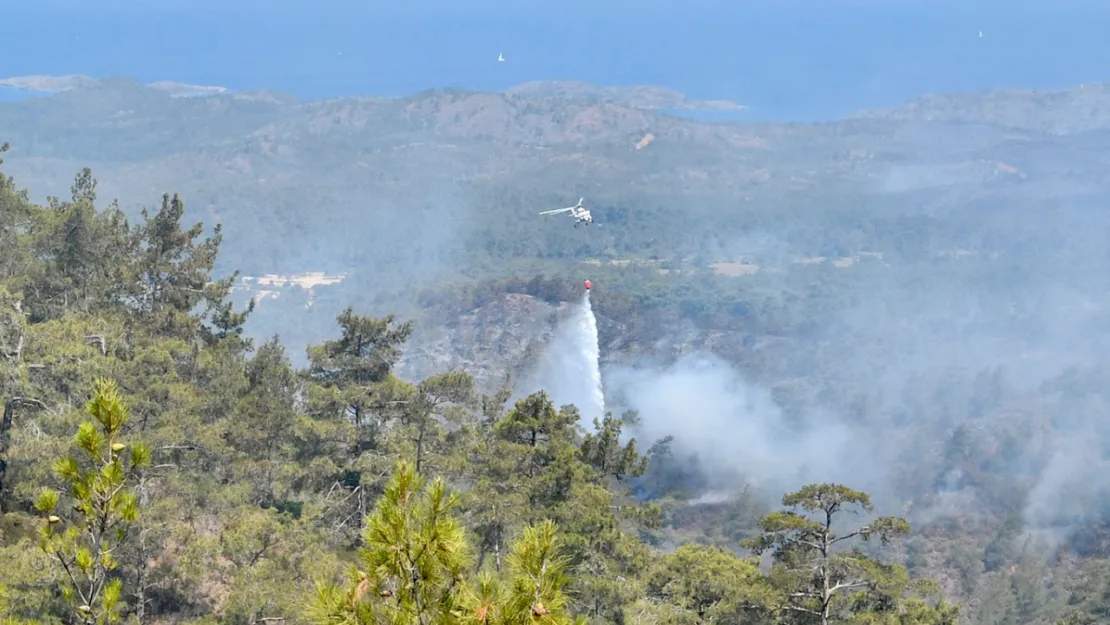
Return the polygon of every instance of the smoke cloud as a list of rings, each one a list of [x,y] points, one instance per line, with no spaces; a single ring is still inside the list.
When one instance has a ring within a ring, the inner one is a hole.
[[[683,339],[686,356],[666,366],[618,363],[604,370],[610,409],[636,409],[642,421],[631,433],[646,447],[663,436],[673,436],[672,450],[687,470],[705,477],[698,492],[706,502],[750,484],[770,499],[811,482],[838,482],[870,493],[883,513],[906,514],[915,525],[955,517],[1020,518],[1025,535],[1051,544],[1067,541],[1073,548],[1110,516],[1110,395],[1105,388],[1110,321],[1105,245],[1091,241],[1091,232],[1105,232],[1106,218],[1076,206],[1044,216],[985,213],[969,218],[966,243],[927,239],[901,258],[887,251],[858,250],[855,264],[798,267],[804,251],[776,249],[780,272],[744,276],[753,289],[805,289],[803,273],[828,284],[829,300],[789,304],[801,317],[819,320],[803,332],[774,337],[772,350],[725,348],[752,361],[759,381],[708,352],[707,332]],[[718,331],[713,345],[740,344],[743,330]]]
[[[790,423],[767,390],[747,382],[725,362],[711,355],[689,355],[664,368],[643,368],[615,366],[606,371],[607,389],[618,405],[639,412],[640,422],[631,432],[646,445],[667,436],[673,436],[672,451],[677,457],[695,461],[707,475],[711,489],[725,489],[750,484],[780,493],[814,481],[849,480],[858,487],[874,473],[857,452],[859,441],[850,427],[830,413],[810,415],[806,426],[799,428]]]

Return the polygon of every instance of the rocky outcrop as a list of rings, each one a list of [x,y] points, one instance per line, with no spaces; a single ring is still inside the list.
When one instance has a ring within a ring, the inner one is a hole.
[[[444,324],[434,325],[430,323],[418,325],[405,348],[405,354],[397,367],[398,374],[406,379],[417,380],[452,369],[460,369],[471,374],[481,390],[490,391],[496,388],[508,373],[515,378],[540,354],[569,305],[555,306],[526,295],[506,294],[480,307],[455,317]]]
[[[480,391],[493,392],[509,374],[516,381],[527,375],[542,355],[560,322],[571,313],[573,303],[550,304],[538,298],[522,294],[504,294],[481,306],[442,323],[427,322],[417,325],[405,348],[405,354],[397,367],[398,375],[409,380],[417,380],[449,370],[462,370],[472,374]],[[792,349],[791,340],[773,337],[758,337],[741,332],[700,328],[689,321],[659,325],[648,332],[631,320],[612,319],[597,315],[602,370],[618,364],[655,365],[662,366],[692,353],[713,354],[755,375],[771,378],[784,374]]]

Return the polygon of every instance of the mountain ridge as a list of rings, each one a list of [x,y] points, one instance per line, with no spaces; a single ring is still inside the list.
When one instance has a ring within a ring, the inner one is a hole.
[[[445,87],[399,97],[337,98],[305,101],[272,91],[225,92],[182,98],[130,79],[107,79],[49,96],[0,104],[0,125],[12,146],[4,166],[21,184],[45,195],[68,195],[68,181],[82,166],[92,167],[102,199],[117,198],[129,213],[157,202],[162,191],[180,191],[196,219],[223,224],[229,252],[223,262],[252,274],[345,271],[376,265],[397,268],[406,254],[441,258],[441,266],[503,271],[513,258],[564,260],[658,257],[672,260],[703,252],[701,240],[723,241],[705,264],[734,260],[728,240],[751,235],[752,224],[786,224],[798,231],[796,256],[822,256],[820,223],[850,215],[883,220],[956,211],[972,204],[998,200],[1020,207],[1053,198],[1088,197],[1106,190],[1102,178],[1110,121],[1098,112],[1108,92],[1080,87],[1048,99],[1021,92],[1013,96],[1024,113],[999,121],[984,118],[992,108],[967,94],[929,96],[896,108],[818,124],[697,121],[665,112],[659,102],[680,103],[670,90],[597,86],[573,82],[524,83],[502,93]],[[534,216],[541,209],[566,205],[582,196],[593,206],[598,227],[582,233]],[[1053,119],[1074,115],[1076,101],[1091,102],[1089,118],[1062,135]],[[396,247],[402,231],[422,252]],[[983,92],[983,102],[997,102],[1002,92]],[[619,92],[640,103],[633,107],[617,101]],[[937,110],[953,111],[943,119],[927,119]]]

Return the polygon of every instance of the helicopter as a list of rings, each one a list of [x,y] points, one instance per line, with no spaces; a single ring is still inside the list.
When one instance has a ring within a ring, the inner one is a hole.
[[[573,206],[564,208],[550,210],[539,213],[541,215],[556,214],[558,213],[569,212],[575,220],[574,227],[577,228],[579,224],[588,225],[592,223],[592,216],[589,210],[584,205],[584,198],[580,198],[577,204]]]

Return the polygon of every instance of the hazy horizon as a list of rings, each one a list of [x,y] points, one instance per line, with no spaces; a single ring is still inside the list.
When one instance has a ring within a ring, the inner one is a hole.
[[[430,0],[404,6],[365,7],[343,0],[333,0],[310,9],[246,2],[184,6],[170,2],[153,9],[135,0],[114,0],[89,10],[66,0],[4,7],[15,28],[0,39],[0,76],[84,74],[96,77],[127,76],[146,82],[161,80],[221,86],[236,90],[261,88],[289,92],[306,99],[360,95],[405,95],[431,88],[460,87],[498,91],[531,80],[577,80],[613,86],[649,84],[673,88],[695,98],[732,100],[748,107],[744,120],[815,121],[841,117],[862,109],[890,106],[926,93],[1005,88],[1054,89],[1107,78],[1110,54],[1101,37],[1110,25],[1110,9],[1077,3],[1002,8],[997,2],[975,4],[838,2],[822,5],[799,1],[777,6],[728,6],[707,0],[682,5],[651,3],[630,9],[619,3],[598,8],[574,4],[545,7],[503,7],[490,3],[452,8]]]

